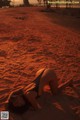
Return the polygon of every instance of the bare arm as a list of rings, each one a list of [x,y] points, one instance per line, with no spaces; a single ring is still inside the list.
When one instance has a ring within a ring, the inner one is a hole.
[[[38,95],[41,96],[44,90],[45,82],[43,81],[45,81],[44,77],[41,77],[39,85]]]
[[[66,87],[72,84],[72,80],[70,80],[58,86],[58,91],[60,91],[64,89]]]
[[[32,105],[33,106],[35,110],[40,109],[41,109],[41,107],[37,100],[36,99],[36,93],[33,91],[28,92],[25,96],[26,96],[26,97]]]

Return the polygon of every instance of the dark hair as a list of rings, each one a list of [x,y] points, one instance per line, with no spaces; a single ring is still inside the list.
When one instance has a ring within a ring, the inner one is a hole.
[[[7,109],[11,112],[18,114],[22,114],[28,110],[29,110],[29,109],[31,105],[27,98],[23,95],[20,96],[24,99],[25,103],[25,104],[19,107],[20,106],[14,106],[14,105],[11,99],[12,99],[12,95],[11,98],[8,103],[6,107],[6,109]]]

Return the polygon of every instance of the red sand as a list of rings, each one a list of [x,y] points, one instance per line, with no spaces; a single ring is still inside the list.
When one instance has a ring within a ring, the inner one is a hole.
[[[40,12],[41,8],[33,8],[35,7],[29,8],[24,7],[26,8],[21,7],[21,8],[0,9],[0,78],[0,110],[4,110],[3,104],[2,106],[1,103],[6,101],[8,96],[10,92],[13,88],[15,82],[17,81],[17,84],[15,88],[16,88],[23,85],[21,84],[25,84],[29,81],[34,79],[36,71],[44,67],[50,67],[54,68],[55,72],[56,72],[59,79],[59,84],[68,80],[73,79],[73,83],[76,89],[80,94],[80,87],[79,89],[80,83],[80,36],[79,31],[77,31],[80,27],[78,23],[79,23],[80,19],[72,17],[65,16],[66,23],[63,18],[64,16],[60,16],[59,14],[56,14],[54,18],[54,12],[52,17],[51,18],[49,13]],[[64,91],[63,89],[63,94],[60,94],[56,96],[53,96],[47,92],[39,99],[43,107],[43,109],[42,110],[34,111],[29,111],[22,116],[15,115],[11,115],[11,120],[54,120],[79,120],[80,114],[80,105],[79,94],[76,93],[75,90],[70,87],[67,87]],[[72,27],[67,27],[67,23],[73,26],[73,30]],[[62,24],[55,22],[56,20],[60,22],[63,21],[63,24]],[[75,24],[76,24],[78,29],[75,29]]]

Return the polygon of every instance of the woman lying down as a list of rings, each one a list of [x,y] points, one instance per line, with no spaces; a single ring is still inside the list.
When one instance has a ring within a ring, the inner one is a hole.
[[[8,100],[7,109],[12,112],[20,114],[25,112],[26,111],[32,106],[35,110],[40,109],[41,109],[41,105],[38,103],[37,98],[41,96],[44,91],[44,89],[45,85],[49,85],[50,87],[50,89],[53,95],[56,94],[62,90],[67,86],[71,84],[73,82],[69,81],[65,82],[64,84],[58,85],[58,80],[56,74],[52,68],[46,68],[48,69],[42,68],[44,69],[40,69],[36,74],[36,77],[34,81],[27,86],[23,87],[18,90],[12,92],[9,96]]]

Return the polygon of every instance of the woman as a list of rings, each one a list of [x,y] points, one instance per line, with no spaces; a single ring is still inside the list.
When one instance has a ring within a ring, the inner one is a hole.
[[[41,107],[37,100],[37,98],[41,96],[44,91],[44,89],[45,85],[49,85],[52,93],[53,95],[57,93],[59,92],[57,91],[60,91],[70,84],[71,84],[71,81],[69,81],[59,86],[58,83],[58,79],[56,75],[56,74],[52,68],[46,68],[48,69],[42,68],[44,69],[40,69],[36,74],[36,77],[33,82],[32,82],[28,85],[25,87],[20,88],[20,89],[15,91],[10,94],[8,102],[8,108],[13,111],[17,113],[22,113],[30,108],[31,105],[35,110],[40,109],[41,109]]]

